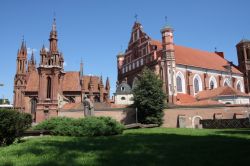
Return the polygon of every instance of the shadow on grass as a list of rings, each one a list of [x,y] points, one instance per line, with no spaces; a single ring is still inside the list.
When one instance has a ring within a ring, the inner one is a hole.
[[[51,165],[55,166],[64,165],[171,165],[193,165],[241,165],[249,163],[250,144],[250,140],[238,138],[215,135],[211,136],[192,136],[169,134],[141,134],[127,134],[120,136],[107,137],[89,138],[63,137],[51,137],[34,142],[31,146],[25,146],[21,149],[9,152],[8,156],[19,156],[20,159],[25,158],[25,155],[30,154],[36,155],[35,157],[28,159],[29,163],[24,163],[23,165],[41,166],[46,165]]]
[[[218,130],[216,133],[224,134],[235,135],[240,135],[238,134],[243,135],[249,135],[250,137],[250,129],[246,128],[248,129],[242,128],[243,129],[231,130],[220,130],[222,131]]]

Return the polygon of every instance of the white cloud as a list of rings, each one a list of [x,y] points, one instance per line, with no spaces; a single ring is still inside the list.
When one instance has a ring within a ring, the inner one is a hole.
[[[30,54],[32,53],[32,49],[34,53],[37,52],[37,49],[28,47],[27,49],[27,53]]]
[[[48,53],[49,49],[49,48],[45,47],[45,49]]]

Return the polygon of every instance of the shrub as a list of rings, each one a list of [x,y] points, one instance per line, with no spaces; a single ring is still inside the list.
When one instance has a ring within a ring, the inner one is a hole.
[[[15,140],[16,138],[19,139],[22,135],[24,131],[30,127],[32,122],[32,118],[30,114],[25,113],[21,113],[13,110],[0,110],[0,145],[8,145],[12,144]]]
[[[53,135],[58,135],[77,136],[104,136],[111,135],[120,134],[124,131],[124,126],[113,119],[109,117],[90,117],[75,119],[63,117],[58,117],[56,118],[52,118],[43,122],[42,122],[33,128],[35,130],[50,130]]]

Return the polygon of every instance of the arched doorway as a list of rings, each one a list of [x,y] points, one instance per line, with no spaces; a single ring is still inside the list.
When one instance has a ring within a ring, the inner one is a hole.
[[[192,127],[195,128],[202,128],[202,126],[200,122],[201,119],[202,121],[202,117],[200,116],[194,116],[192,119]]]

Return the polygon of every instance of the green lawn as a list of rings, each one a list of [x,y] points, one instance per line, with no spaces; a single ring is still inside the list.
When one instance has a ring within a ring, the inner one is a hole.
[[[249,165],[250,159],[250,130],[213,130],[177,129],[156,128],[150,129],[127,130],[123,135],[107,137],[84,138],[76,137],[49,136],[30,138],[21,143],[12,145],[8,147],[0,147],[0,165],[10,165],[35,166],[46,165],[50,166],[63,165],[117,165],[119,166],[124,165],[128,166],[133,165],[168,165],[172,166],[179,165],[200,165],[219,165],[223,166],[234,165]]]

